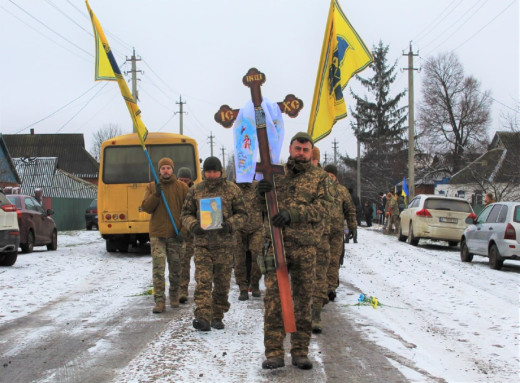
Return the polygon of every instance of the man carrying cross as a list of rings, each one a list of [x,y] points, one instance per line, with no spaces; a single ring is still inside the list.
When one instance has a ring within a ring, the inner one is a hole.
[[[284,169],[284,174],[274,174],[274,183],[278,200],[278,213],[271,217],[270,224],[283,229],[283,238],[287,267],[290,274],[292,297],[296,322],[296,332],[291,333],[291,348],[292,364],[301,369],[312,369],[312,363],[308,358],[308,348],[311,337],[311,308],[316,257],[316,247],[319,242],[322,231],[320,225],[324,212],[323,203],[326,193],[327,175],[311,164],[313,144],[312,138],[306,133],[300,132],[290,139],[289,158]],[[266,291],[264,301],[264,342],[266,359],[262,364],[263,369],[275,369],[285,366],[283,344],[285,336],[277,274],[273,267],[267,267],[265,278]],[[258,190],[260,200],[273,189],[273,183],[264,179],[259,182]],[[273,257],[271,247],[269,256],[265,259]]]

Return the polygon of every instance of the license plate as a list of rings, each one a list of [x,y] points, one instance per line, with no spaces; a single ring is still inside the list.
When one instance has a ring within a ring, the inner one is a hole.
[[[455,223],[455,225],[458,221],[458,219],[456,218],[444,217],[440,217],[439,220],[440,222],[451,223]]]

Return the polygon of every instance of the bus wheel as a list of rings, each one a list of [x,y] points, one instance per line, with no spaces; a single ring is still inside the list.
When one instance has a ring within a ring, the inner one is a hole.
[[[118,249],[117,248],[115,241],[111,239],[106,239],[106,248],[107,252],[114,252]]]

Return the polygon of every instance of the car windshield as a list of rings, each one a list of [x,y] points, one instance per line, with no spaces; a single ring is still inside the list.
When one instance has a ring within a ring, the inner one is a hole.
[[[471,207],[468,202],[464,201],[451,200],[444,198],[430,198],[425,201],[424,208],[431,210],[441,210],[472,213]]]

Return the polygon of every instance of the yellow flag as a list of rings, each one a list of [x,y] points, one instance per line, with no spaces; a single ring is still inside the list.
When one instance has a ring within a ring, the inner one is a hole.
[[[347,111],[343,91],[351,77],[366,68],[373,61],[373,57],[344,14],[337,0],[331,0],[329,12],[321,54],[311,108],[308,132],[315,142],[327,136],[331,131],[333,126],[336,121],[347,116]]]
[[[127,84],[122,75],[108,43],[105,35],[97,18],[91,9],[87,0],[85,0],[88,11],[91,18],[93,27],[96,44],[96,80],[116,80],[119,86],[122,95],[125,101],[133,122],[133,125],[143,147],[145,150],[145,142],[148,132],[146,127],[142,121],[140,116],[141,112],[129,89]]]

